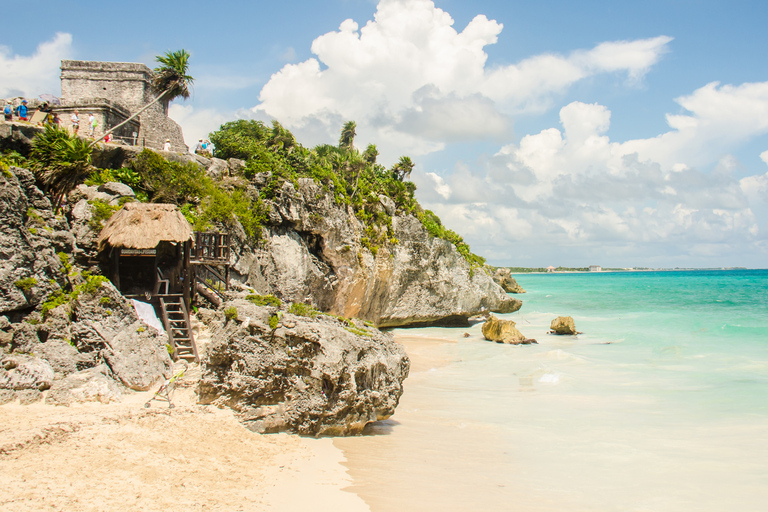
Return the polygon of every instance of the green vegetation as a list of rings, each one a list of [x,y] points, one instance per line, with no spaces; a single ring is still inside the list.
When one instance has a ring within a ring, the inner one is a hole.
[[[57,290],[50,294],[43,303],[41,308],[41,312],[44,318],[52,310],[59,306],[71,303],[74,300],[81,294],[85,294],[94,295],[101,287],[103,283],[108,282],[107,278],[103,276],[96,276],[84,275],[85,281],[75,287],[68,293],[61,289]]]
[[[435,237],[444,239],[454,244],[460,254],[474,267],[481,267],[485,265],[485,259],[472,253],[468,245],[464,241],[462,237],[453,231],[444,227],[439,219],[434,213],[429,210],[423,210],[418,213],[418,216],[424,226],[431,235]]]
[[[33,287],[37,285],[37,279],[33,277],[29,277],[21,279],[14,282],[15,286],[25,292],[29,292]]]
[[[90,228],[95,231],[99,231],[104,227],[104,223],[122,206],[118,205],[111,205],[106,201],[99,199],[95,199],[88,202],[92,207],[92,216],[88,223]]]
[[[13,178],[13,173],[9,169],[10,166],[23,167],[26,165],[26,158],[16,151],[12,150],[10,151],[0,152],[0,170],[6,178]]]
[[[292,303],[289,308],[289,312],[295,315],[300,316],[311,318],[315,319],[314,318],[320,313],[310,305],[302,303]]]
[[[81,183],[93,170],[91,163],[91,148],[88,142],[72,134],[67,129],[48,124],[44,131],[36,136],[32,143],[32,149],[30,154],[31,168],[38,181],[52,196],[54,205],[54,212],[57,212],[63,198],[67,193]]]
[[[364,226],[362,244],[375,255],[380,248],[399,243],[392,229],[392,217],[383,206],[379,196],[385,196],[391,199],[396,210],[402,214],[414,214],[419,217],[433,236],[443,238],[453,243],[472,266],[482,266],[485,260],[473,254],[460,236],[444,227],[433,213],[422,210],[415,198],[415,184],[405,180],[412,172],[414,164],[409,157],[403,155],[395,165],[388,169],[377,163],[378,149],[372,143],[361,153],[354,145],[356,124],[349,120],[342,128],[338,146],[323,144],[309,150],[297,142],[291,133],[275,120],[270,128],[261,121],[239,120],[225,124],[208,136],[216,148],[215,156],[223,159],[236,158],[244,160],[245,164],[240,177],[250,181],[258,175],[262,184],[259,189],[259,198],[264,200],[275,198],[284,182],[288,182],[297,187],[299,178],[311,178],[333,197],[337,204],[349,206]],[[254,220],[254,227],[264,217]]]
[[[279,315],[275,314],[277,315],[271,315],[269,319],[269,326],[272,331],[273,331],[278,327],[279,321]]]
[[[278,308],[282,305],[281,301],[273,295],[265,295],[251,294],[246,296],[246,300],[251,302],[257,306],[270,306]]]
[[[534,268],[522,267],[503,267],[508,269],[513,273],[527,273],[548,272],[548,269],[543,267]],[[584,272],[589,271],[589,267],[556,267],[554,271],[557,272]]]
[[[238,313],[237,308],[233,306],[230,306],[226,308],[225,307],[224,312],[225,318],[227,322],[231,321],[232,320],[238,320]]]
[[[30,207],[27,211],[27,217],[29,221],[38,226],[43,228],[47,227],[45,221],[39,214],[35,209]]]
[[[250,197],[245,189],[226,190],[208,176],[204,169],[193,163],[182,164],[168,161],[158,154],[149,150],[143,150],[132,164],[132,168],[140,178],[140,184],[136,186],[152,202],[164,202],[176,204],[195,230],[205,231],[219,225],[231,227],[236,218],[251,238],[259,239],[261,226],[267,212],[259,197]]]
[[[119,169],[96,169],[84,182],[85,184],[91,186],[96,186],[111,182],[116,182],[125,184],[133,188],[137,187],[141,182],[141,178],[136,171],[131,168],[124,167]]]

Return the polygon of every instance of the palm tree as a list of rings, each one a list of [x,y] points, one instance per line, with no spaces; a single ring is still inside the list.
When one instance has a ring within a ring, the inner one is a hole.
[[[69,133],[66,129],[53,125],[46,125],[44,131],[36,136],[33,141],[30,156],[32,163],[32,169],[37,179],[51,195],[54,205],[54,215],[58,210],[62,200],[65,195],[83,181],[93,170],[91,163],[91,147],[87,141]]]
[[[363,154],[365,161],[371,164],[375,164],[378,156],[379,152],[375,144],[369,144]]]
[[[402,156],[400,159],[392,168],[393,177],[398,181],[402,181],[406,178],[409,177],[415,165],[412,161],[408,156]]]
[[[189,98],[190,94],[189,88],[194,83],[194,78],[187,74],[189,65],[190,54],[184,49],[172,52],[168,50],[164,55],[156,56],[156,61],[162,65],[155,68],[150,81],[153,88],[158,95],[149,103],[137,112],[105,133],[104,137],[131,121],[153,105],[162,99],[166,107],[169,102],[178,97],[185,99]],[[89,146],[94,146],[98,140],[94,140]]]
[[[339,143],[339,148],[351,149],[354,144],[354,139],[356,135],[356,121],[349,121],[344,124],[342,129],[340,138]]]

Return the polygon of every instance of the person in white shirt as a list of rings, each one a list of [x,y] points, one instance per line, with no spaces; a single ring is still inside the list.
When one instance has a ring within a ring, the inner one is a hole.
[[[169,139],[166,139],[166,140],[163,146],[163,151],[171,151],[171,144]]]
[[[78,111],[74,110],[70,117],[70,118],[75,136],[77,134],[79,130],[79,120]]]

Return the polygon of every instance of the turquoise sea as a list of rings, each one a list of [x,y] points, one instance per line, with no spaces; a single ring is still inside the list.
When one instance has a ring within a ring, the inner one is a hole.
[[[525,302],[520,312],[507,315],[527,337],[538,339],[539,345],[511,346],[484,341],[478,324],[469,328],[397,330],[397,337],[408,338],[415,362],[399,408],[391,419],[375,424],[368,436],[334,441],[345,453],[355,485],[349,489],[364,498],[374,512],[394,510],[631,511],[768,511],[768,270],[634,272],[515,275],[528,293],[517,296]],[[548,334],[550,320],[560,315],[572,316],[581,335],[567,338]]]

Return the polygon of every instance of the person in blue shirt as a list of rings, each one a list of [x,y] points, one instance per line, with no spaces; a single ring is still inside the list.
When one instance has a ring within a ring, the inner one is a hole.
[[[19,120],[26,121],[28,120],[27,101],[23,100],[21,105],[17,108],[17,114],[19,118]]]
[[[4,115],[5,121],[9,121],[8,122],[12,121],[13,110],[10,104],[11,103],[6,103],[4,107]]]

